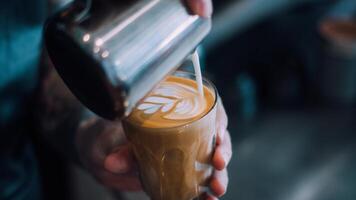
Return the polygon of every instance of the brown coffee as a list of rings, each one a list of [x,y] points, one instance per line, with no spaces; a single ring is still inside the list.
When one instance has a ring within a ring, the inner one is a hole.
[[[212,173],[211,159],[215,142],[216,93],[212,86],[205,82],[204,89],[204,97],[200,96],[197,91],[197,85],[190,74],[184,73],[177,76],[170,76],[139,103],[132,113],[124,122],[124,127],[139,165],[141,179],[145,190],[153,200],[191,200],[208,190],[208,181]]]

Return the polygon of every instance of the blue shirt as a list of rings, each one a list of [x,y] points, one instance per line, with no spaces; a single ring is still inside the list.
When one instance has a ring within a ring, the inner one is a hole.
[[[39,199],[39,189],[37,167],[35,156],[32,145],[29,138],[28,130],[25,124],[26,120],[25,116],[30,110],[28,103],[35,89],[38,79],[39,60],[41,49],[42,26],[46,15],[45,10],[46,3],[45,0],[5,0],[0,2],[0,138],[0,200]]]

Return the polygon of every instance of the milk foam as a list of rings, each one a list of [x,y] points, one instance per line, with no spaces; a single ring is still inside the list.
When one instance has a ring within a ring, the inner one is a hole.
[[[159,112],[163,113],[162,117],[166,119],[175,120],[180,120],[187,119],[195,117],[203,112],[205,108],[204,93],[204,88],[202,80],[201,70],[200,65],[198,52],[196,50],[192,55],[191,59],[193,63],[196,77],[197,89],[188,85],[178,83],[168,82],[164,82],[157,88],[152,92],[150,96],[145,99],[142,103],[138,105],[137,109],[143,111],[144,114],[151,115],[155,114]]]
[[[151,115],[161,111],[163,118],[173,120],[187,119],[195,117],[203,112],[205,108],[204,104],[202,104],[201,99],[195,88],[190,86],[174,82],[168,82],[164,82],[156,89],[151,93],[151,95],[144,99],[142,103],[138,105],[137,109],[143,111],[144,114]]]

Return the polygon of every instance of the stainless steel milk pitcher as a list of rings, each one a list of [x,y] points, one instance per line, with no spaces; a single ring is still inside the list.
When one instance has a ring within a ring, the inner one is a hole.
[[[181,0],[133,0],[129,1],[117,0],[76,0],[48,20],[45,30],[45,40],[47,49],[54,65],[65,82],[81,102],[97,114],[108,119],[117,119],[129,114],[137,102],[142,98],[158,83],[166,76],[177,68],[194,50],[210,30],[211,21],[189,13]]]

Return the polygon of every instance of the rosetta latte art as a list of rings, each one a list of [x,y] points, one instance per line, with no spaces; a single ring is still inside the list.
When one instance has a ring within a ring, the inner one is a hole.
[[[161,114],[163,118],[171,120],[180,120],[192,118],[202,113],[205,108],[204,102],[201,98],[196,89],[190,86],[178,83],[168,81],[163,83],[157,88],[147,97],[138,105],[137,109],[141,111],[147,115],[151,115],[159,113]]]

